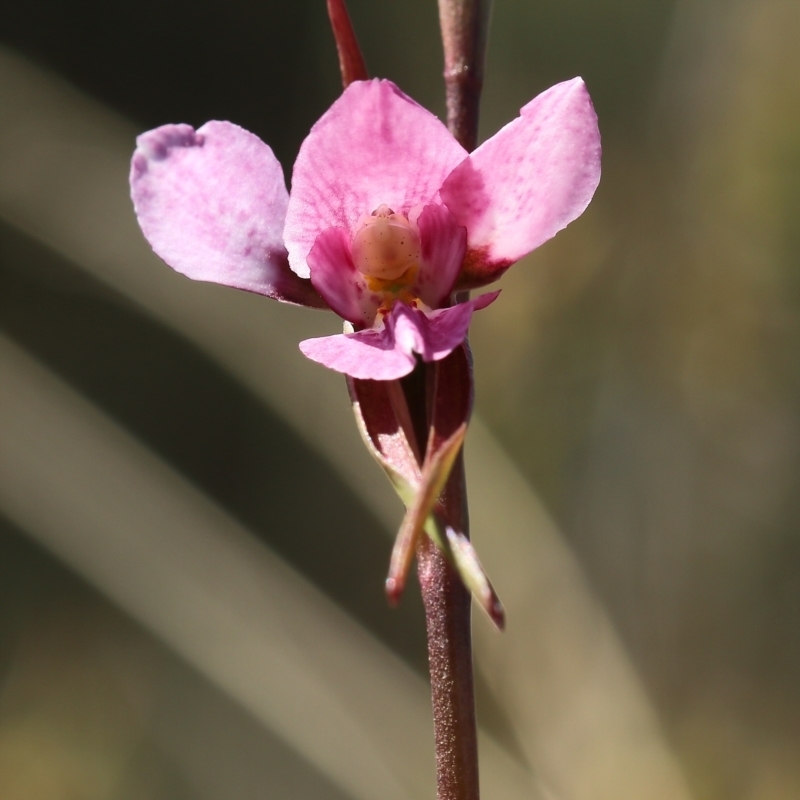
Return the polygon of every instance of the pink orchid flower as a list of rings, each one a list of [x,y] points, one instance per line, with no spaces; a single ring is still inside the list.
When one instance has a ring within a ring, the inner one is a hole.
[[[291,195],[286,191],[282,169],[270,148],[254,135],[229,122],[211,121],[196,131],[188,125],[166,125],[138,137],[131,170],[132,197],[141,228],[156,253],[175,270],[193,278],[260,293],[285,302],[331,309],[349,324],[347,333],[302,341],[301,351],[313,360],[357,379],[393,380],[412,372],[418,356],[428,362],[444,358],[464,341],[473,312],[493,302],[496,292],[450,306],[454,290],[480,287],[498,278],[509,266],[556,234],[585,210],[600,178],[600,140],[596,116],[583,81],[578,78],[554,86],[526,104],[518,117],[473,152],[467,154],[438,119],[386,80],[354,81],[315,125],[302,145],[293,170]]]

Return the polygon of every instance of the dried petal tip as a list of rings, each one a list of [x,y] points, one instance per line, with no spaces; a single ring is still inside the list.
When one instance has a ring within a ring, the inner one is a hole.
[[[505,630],[506,619],[504,607],[498,597],[495,596],[492,602],[486,610],[491,619],[497,628],[501,631]]]
[[[202,146],[204,141],[204,137],[187,124],[163,125],[165,126],[143,133],[136,138],[137,148],[137,153],[149,160],[158,161],[164,160],[173,148],[180,148]]]
[[[453,561],[462,580],[480,606],[487,614],[499,630],[503,630],[505,626],[505,613],[501,602],[477,556],[474,547],[464,534],[448,526],[445,531],[447,541]]]
[[[401,598],[404,588],[400,583],[400,582],[391,577],[387,577],[385,584],[385,590],[388,603],[392,608],[397,607]]]

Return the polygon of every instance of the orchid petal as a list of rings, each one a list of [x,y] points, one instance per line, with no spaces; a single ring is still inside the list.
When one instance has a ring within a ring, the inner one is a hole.
[[[347,232],[340,228],[330,228],[319,235],[308,257],[308,262],[311,267],[311,282],[333,311],[343,318],[357,325],[368,326],[374,321],[376,312],[382,301],[381,296],[368,288],[365,278],[356,268],[353,262],[350,238]]]
[[[282,169],[270,148],[257,137],[232,123],[211,121],[197,131],[188,125],[166,125],[138,136],[130,173],[132,199],[142,231],[156,253],[173,269],[193,279],[214,282],[305,305],[326,307],[309,282],[301,281],[289,268],[281,236],[288,200]]]
[[[318,236],[327,229],[339,227],[352,232],[362,216],[385,204],[395,212],[407,215],[411,208],[433,202],[445,178],[468,155],[439,120],[400,91],[393,83],[383,80],[353,82],[313,127],[302,145],[293,171],[292,186],[284,234],[291,267],[301,277],[309,277],[308,256]]]
[[[592,197],[600,179],[600,138],[596,115],[584,83],[579,77],[548,89],[522,108],[520,115],[472,153],[447,179],[441,189],[441,197],[460,224],[468,229],[468,254],[459,287],[483,285],[498,277],[507,267],[549,239],[582,213]]]
[[[385,381],[395,380],[408,374],[413,370],[416,362],[413,353],[408,353],[397,348],[389,330],[385,328],[380,330],[369,329],[351,334],[341,334],[305,340],[299,346],[302,353],[312,360],[334,370],[358,379]]]
[[[500,292],[493,292],[447,309],[432,311],[429,316],[398,301],[386,319],[384,328],[367,330],[306,340],[300,343],[300,350],[312,360],[357,379],[394,380],[409,374],[416,364],[415,353],[420,355],[424,361],[437,361],[446,357],[464,341],[473,311],[483,308],[492,303]]]
[[[495,300],[500,292],[494,291],[445,309],[432,312],[427,319],[427,344],[431,354],[431,358],[425,360],[439,360],[447,355],[462,343],[466,337],[473,312],[485,308]]]
[[[466,246],[466,229],[458,225],[447,207],[439,204],[431,204],[424,207],[415,221],[418,228],[421,245],[421,263],[419,275],[413,289],[414,294],[431,308],[438,308],[449,296],[457,279],[463,263]]]

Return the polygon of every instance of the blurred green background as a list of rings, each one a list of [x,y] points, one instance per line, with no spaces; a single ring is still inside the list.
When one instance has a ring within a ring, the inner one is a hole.
[[[335,53],[322,0],[138,0],[7,0],[0,8],[0,385],[0,797],[4,800],[159,800],[168,798],[433,797],[408,777],[429,735],[372,702],[352,700],[400,679],[417,700],[426,660],[420,600],[412,590],[399,610],[388,611],[381,592],[396,507],[359,448],[342,381],[303,361],[293,342],[337,327],[333,318],[178,279],[146,252],[128,207],[124,154],[133,149],[132,132],[167,123],[230,119],[271,144],[287,173],[306,131],[340,92]],[[486,139],[539,90],[580,73],[594,98],[603,137],[603,180],[587,214],[504,276],[500,301],[473,321],[478,411],[487,429],[467,453],[477,507],[476,538],[510,614],[509,636],[496,637],[479,618],[479,713],[487,738],[487,798],[794,800],[800,796],[800,60],[800,6],[793,0],[495,0],[480,131]],[[444,110],[435,1],[350,0],[352,16],[372,74],[390,79],[437,114]],[[288,658],[284,672],[245,673],[271,609],[282,616],[262,652]],[[326,731],[312,711],[333,696],[343,722]],[[262,598],[253,587],[293,569],[283,594]],[[524,478],[509,499],[488,485],[506,474]],[[210,520],[208,538],[193,543],[191,520]],[[331,738],[353,748],[352,761],[326,749]],[[314,698],[307,719],[293,698]],[[600,666],[587,679],[585,652]],[[125,542],[106,559],[103,542]],[[522,789],[506,783],[518,768]]]

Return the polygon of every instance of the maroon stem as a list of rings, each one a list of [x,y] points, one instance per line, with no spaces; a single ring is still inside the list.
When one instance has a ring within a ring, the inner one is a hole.
[[[437,770],[437,800],[479,800],[478,760],[471,637],[471,597],[455,570],[444,555],[427,537],[423,537],[418,548],[418,572],[426,614]],[[468,525],[463,459],[460,455],[452,473],[443,498],[451,521],[466,532]]]
[[[471,634],[471,597],[455,570],[443,554],[426,536],[418,546],[418,571],[426,615],[437,769],[437,800],[479,800],[478,758]],[[449,130],[469,152],[477,146],[480,95],[483,81],[483,64],[491,0],[439,0],[440,20],[444,49],[446,98]],[[448,481],[442,498],[451,523],[469,535],[464,457],[460,455]]]
[[[337,48],[343,87],[347,88],[354,80],[367,80],[369,76],[349,15],[345,0],[327,0],[327,8]]]
[[[471,597],[453,566],[441,550],[426,537],[422,537],[417,549],[418,573],[426,616],[437,770],[437,800],[479,800],[478,759],[471,638]],[[424,443],[431,432],[431,422],[436,421],[436,437],[450,434],[448,420],[440,418],[442,402],[463,402],[462,389],[440,383],[441,370],[432,364],[422,365],[401,382],[417,440]],[[441,498],[449,523],[468,534],[468,516],[463,455],[459,454]]]
[[[437,770],[437,800],[479,800],[478,760],[471,636],[471,597],[455,570],[441,551],[425,536],[418,548],[418,572],[426,614]],[[445,58],[445,78],[449,130],[465,149],[472,151],[477,143],[479,102],[483,79],[483,61],[491,0],[438,0]],[[326,0],[337,47],[344,86],[367,77],[366,67],[348,15],[345,0]],[[418,443],[425,443],[428,434],[430,397],[435,390],[434,369],[418,369],[402,383]],[[460,454],[441,497],[451,523],[468,536],[468,519],[464,465]]]
[[[444,76],[446,92],[448,127],[457,140],[469,151],[475,149],[477,142],[480,96],[483,83],[483,67],[491,4],[491,0],[439,0],[439,12],[444,50]]]

